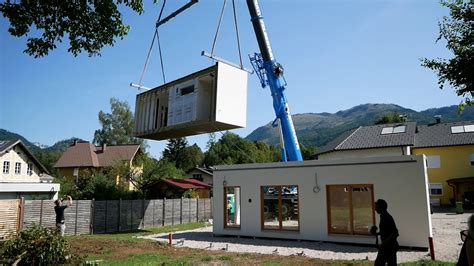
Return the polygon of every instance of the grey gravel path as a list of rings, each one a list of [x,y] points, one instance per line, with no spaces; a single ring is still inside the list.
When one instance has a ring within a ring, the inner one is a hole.
[[[377,253],[376,248],[307,241],[281,240],[243,238],[233,237],[212,236],[212,226],[207,227],[193,230],[177,232],[173,233],[173,242],[176,247],[185,247],[212,250],[223,250],[229,252],[272,254],[287,256],[298,256],[302,254],[309,257],[329,260],[333,259],[344,260],[364,260],[362,259],[375,260]],[[462,229],[467,229],[467,223],[468,213],[457,215],[450,213],[434,213],[432,217],[433,234],[436,259],[443,261],[449,261],[453,262],[457,261],[462,244],[459,233]],[[422,259],[426,260],[430,259],[429,252],[425,251],[400,250],[397,256],[399,262],[417,261]],[[168,234],[164,234],[150,235],[143,238],[166,242],[168,241]]]

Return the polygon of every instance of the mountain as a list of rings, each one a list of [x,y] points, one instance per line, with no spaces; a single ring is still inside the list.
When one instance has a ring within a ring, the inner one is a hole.
[[[41,149],[28,140],[22,136],[16,133],[11,132],[4,129],[0,129],[0,140],[16,140],[20,139],[28,148],[29,150],[33,152],[37,152],[41,150]]]
[[[50,152],[55,152],[63,154],[62,153],[75,141],[73,140],[83,141],[85,141],[84,140],[74,137],[73,138],[62,140],[57,142],[53,145],[44,149],[43,150],[43,151]]]
[[[373,125],[377,120],[386,115],[396,113],[406,115],[408,121],[415,121],[421,124],[428,124],[434,122],[433,115],[441,115],[442,122],[448,122],[468,120],[474,120],[474,107],[466,107],[461,116],[458,112],[458,106],[455,105],[446,107],[428,109],[420,112],[393,104],[363,104],[331,114],[332,113],[308,113],[291,115],[295,126],[300,143],[305,146],[322,146],[342,133],[350,129],[362,126]],[[273,128],[270,122],[267,125],[259,127],[245,138],[254,141],[263,141],[274,146],[279,143],[279,134],[277,128]]]
[[[22,136],[16,133],[11,132],[4,129],[0,129],[0,140],[15,140],[20,139],[28,148],[28,149],[34,153],[41,152],[41,151],[46,152],[53,152],[60,153],[62,154],[70,145],[75,140],[83,141],[81,139],[74,137],[69,139],[63,140],[57,142],[53,145],[42,149]]]

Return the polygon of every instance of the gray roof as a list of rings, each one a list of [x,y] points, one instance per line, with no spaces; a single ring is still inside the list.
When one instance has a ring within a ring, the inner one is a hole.
[[[447,146],[466,145],[474,144],[474,132],[453,134],[451,131],[451,126],[468,125],[473,125],[474,121],[465,121],[461,122],[442,123],[427,125],[417,125],[416,122],[409,122],[389,124],[385,124],[361,127],[347,131],[342,134],[321,148],[314,156],[340,150],[348,150],[393,147],[411,146],[415,148]],[[405,125],[407,130],[403,133],[385,134],[381,134],[383,128],[400,126]]]
[[[428,125],[419,125],[417,128],[417,133],[415,137],[415,147],[419,148],[426,147],[453,146],[465,145],[474,144],[474,132],[462,133],[451,133],[451,126],[474,125],[474,120],[471,121],[464,121],[460,122],[444,123]]]
[[[20,141],[18,140],[0,140],[0,153],[3,153],[4,152],[9,148],[15,145],[17,141]]]

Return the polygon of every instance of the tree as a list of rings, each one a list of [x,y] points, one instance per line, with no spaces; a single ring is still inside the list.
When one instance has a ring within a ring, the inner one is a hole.
[[[204,162],[205,165],[210,166],[224,164],[260,163],[261,162],[272,162],[280,160],[280,152],[278,148],[269,146],[263,142],[258,141],[254,142],[245,139],[235,134],[228,132],[205,153]]]
[[[154,182],[162,178],[182,178],[184,175],[184,171],[176,168],[173,163],[166,160],[157,160],[141,154],[134,165],[139,165],[142,167],[133,167],[127,162],[123,161],[119,161],[114,164],[108,174],[110,177],[119,176],[122,181],[130,181],[139,193],[146,196],[147,192],[148,186]]]
[[[474,5],[474,1],[470,0],[452,0],[446,1],[442,0],[441,4],[450,9],[450,17],[445,16],[439,24],[439,28],[440,34],[437,41],[442,39],[446,40],[446,47],[453,53],[454,57],[448,60],[439,58],[437,59],[422,59],[422,66],[432,69],[438,74],[438,84],[441,90],[446,82],[451,85],[459,96],[464,97],[464,101],[460,106],[462,111],[465,105],[472,105],[472,101],[474,94]]]
[[[399,114],[395,112],[396,113],[393,113],[387,114],[380,118],[374,123],[376,124],[381,124],[396,123],[400,123],[404,122],[403,118],[404,117]]]
[[[169,140],[165,149],[163,152],[163,159],[175,164],[176,168],[184,170],[186,172],[196,166],[201,164],[204,157],[204,155],[201,150],[196,144],[189,146],[186,138],[183,137],[179,138],[175,138]]]
[[[133,137],[134,121],[134,117],[127,102],[123,102],[115,98],[111,98],[110,101],[111,109],[111,113],[106,113],[100,110],[98,117],[103,129],[95,130],[93,142],[98,145],[108,144],[109,145],[132,144],[141,144],[143,149],[145,149],[143,139]]]
[[[27,47],[24,52],[37,58],[45,56],[67,37],[69,40],[69,46],[68,51],[75,56],[82,52],[87,52],[89,56],[100,55],[100,50],[107,45],[113,46],[117,37],[121,39],[129,32],[130,27],[122,22],[122,16],[118,9],[118,5],[124,5],[130,8],[139,14],[143,13],[143,4],[141,0],[125,1],[121,0],[115,1],[103,1],[85,0],[83,1],[16,1],[12,3],[9,1],[0,4],[0,12],[10,21],[10,26],[8,30],[11,35],[17,37],[28,36]],[[32,37],[36,32],[42,33],[41,37]]]

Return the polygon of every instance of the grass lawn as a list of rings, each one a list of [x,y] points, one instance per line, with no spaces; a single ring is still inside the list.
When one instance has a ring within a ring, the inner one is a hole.
[[[169,247],[165,244],[154,241],[144,239],[136,238],[136,236],[187,230],[203,227],[204,223],[190,223],[192,224],[175,225],[123,233],[100,234],[94,235],[72,236],[67,237],[72,252],[77,255],[84,256],[87,261],[99,260],[101,265],[203,265],[207,264],[218,265],[300,265],[373,265],[371,261],[335,261],[325,260],[303,257],[293,257],[244,253],[238,253],[219,251],[213,251],[197,249]],[[402,265],[446,265],[446,263],[425,261],[423,262],[414,263]]]

